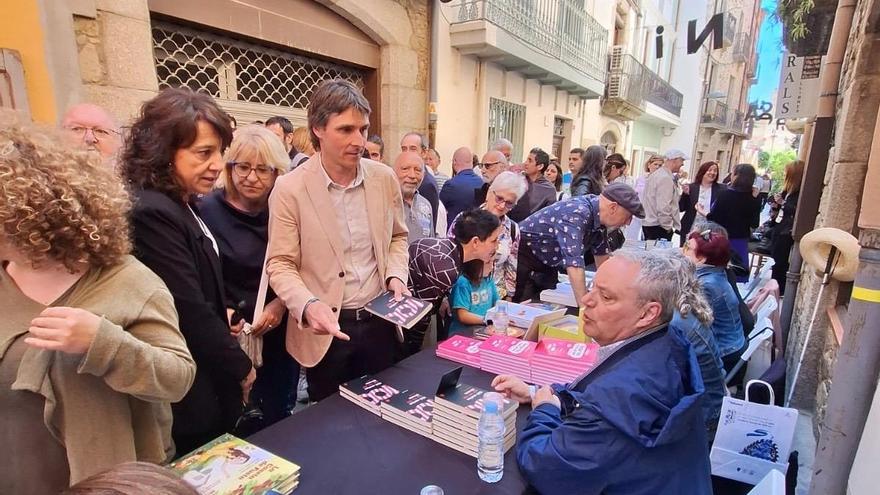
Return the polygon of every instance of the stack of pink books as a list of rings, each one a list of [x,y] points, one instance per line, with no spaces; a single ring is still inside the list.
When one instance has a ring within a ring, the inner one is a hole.
[[[481,349],[480,365],[483,370],[499,374],[511,374],[529,382],[531,378],[530,367],[530,362],[537,343],[506,336],[507,335],[493,335],[483,342]]]
[[[460,335],[455,335],[440,343],[436,350],[436,356],[474,367],[479,369],[481,364],[480,353],[482,341]]]
[[[556,339],[544,338],[537,346],[532,355],[531,366],[531,382],[540,385],[548,385],[552,383],[568,384],[572,382],[596,365],[598,343],[582,343]]]

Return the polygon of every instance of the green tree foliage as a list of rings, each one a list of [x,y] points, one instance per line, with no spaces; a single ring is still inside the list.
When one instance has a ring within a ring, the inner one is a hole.
[[[784,170],[786,164],[797,159],[797,153],[792,150],[786,150],[782,151],[776,151],[771,154],[763,151],[759,153],[759,168],[763,168],[770,172],[773,183],[771,192],[775,193],[781,189],[784,177]],[[766,155],[767,164],[765,167],[762,162],[763,155]]]

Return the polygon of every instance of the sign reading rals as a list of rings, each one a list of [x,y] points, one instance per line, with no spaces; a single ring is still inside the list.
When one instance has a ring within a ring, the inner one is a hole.
[[[820,78],[823,56],[814,56],[800,57],[786,52],[784,56],[780,82],[777,97],[777,111],[776,118],[785,119],[815,116],[820,92]]]

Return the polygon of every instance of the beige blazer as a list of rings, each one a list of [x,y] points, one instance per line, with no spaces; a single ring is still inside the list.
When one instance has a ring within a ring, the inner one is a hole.
[[[341,236],[318,153],[291,172],[278,178],[270,197],[269,238],[267,252],[267,270],[270,285],[289,310],[286,345],[288,351],[302,366],[313,367],[325,356],[333,337],[327,335],[317,335],[302,322],[305,303],[314,297],[329,305],[338,315],[342,303],[345,281],[340,275],[343,271],[343,250]],[[379,275],[384,282],[393,276],[406,283],[408,279],[407,227],[404,218],[399,184],[391,168],[383,164],[367,159],[361,159],[364,177],[365,196],[373,246],[377,260]]]

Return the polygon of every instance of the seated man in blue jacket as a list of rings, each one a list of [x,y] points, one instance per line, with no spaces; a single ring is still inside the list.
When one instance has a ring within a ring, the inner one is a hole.
[[[704,387],[693,350],[679,332],[670,330],[668,325],[679,302],[680,293],[669,252],[622,249],[598,268],[591,291],[582,298],[585,332],[601,345],[596,367],[569,386],[542,387],[536,390],[513,376],[501,375],[492,380],[495,389],[524,404],[531,403],[533,410],[517,442],[517,459],[522,474],[540,493],[625,495],[711,494],[710,466],[701,403]]]

